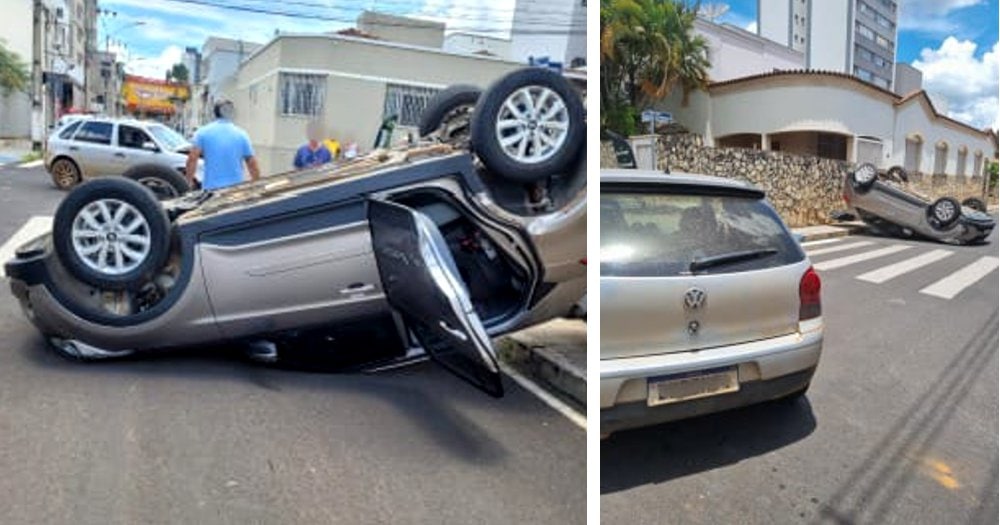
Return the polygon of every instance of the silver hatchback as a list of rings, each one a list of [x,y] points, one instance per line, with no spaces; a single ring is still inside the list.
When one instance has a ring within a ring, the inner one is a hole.
[[[92,117],[75,120],[56,130],[48,140],[44,164],[54,183],[60,189],[70,189],[85,180],[102,176],[122,176],[137,172],[134,168],[142,166],[142,176],[131,177],[141,182],[163,198],[175,197],[189,190],[184,174],[190,143],[179,134],[159,122]]]
[[[819,278],[800,246],[759,189],[738,182],[714,177],[623,170],[601,172],[600,287],[601,314],[600,371],[602,436],[623,429],[654,424],[805,393],[819,361],[823,337]]]

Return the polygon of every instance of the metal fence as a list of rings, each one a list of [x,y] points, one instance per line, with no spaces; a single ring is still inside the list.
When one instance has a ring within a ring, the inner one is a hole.
[[[398,84],[388,84],[384,103],[383,118],[387,118],[393,115],[398,117],[397,125],[401,126],[414,127],[418,126],[419,120],[430,99],[441,90],[432,88],[420,87]]]
[[[317,116],[322,114],[326,88],[326,76],[314,74],[280,73],[279,82],[279,101],[282,115],[294,115]]]

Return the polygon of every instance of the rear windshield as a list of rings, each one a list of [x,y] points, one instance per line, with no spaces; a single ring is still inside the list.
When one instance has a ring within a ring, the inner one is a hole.
[[[601,245],[600,260],[601,276],[674,276],[694,273],[703,274],[733,273],[756,270],[795,263],[803,260],[805,256],[798,244],[789,234],[773,209],[762,200],[758,198],[714,195],[668,194],[603,190],[601,194]],[[692,270],[691,263],[721,256],[729,256],[742,252],[749,256]]]

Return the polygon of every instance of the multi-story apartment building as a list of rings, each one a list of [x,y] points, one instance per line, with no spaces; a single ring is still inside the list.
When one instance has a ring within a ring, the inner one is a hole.
[[[893,89],[897,38],[898,2],[893,0],[769,0],[758,2],[758,33],[764,37],[805,53],[807,69],[843,72],[885,89]]]
[[[547,57],[554,62],[560,62],[569,67],[577,67],[586,64],[586,8],[587,0],[553,0],[542,2],[531,0],[520,0],[516,2],[511,28],[510,59],[517,62],[527,62],[529,58]]]

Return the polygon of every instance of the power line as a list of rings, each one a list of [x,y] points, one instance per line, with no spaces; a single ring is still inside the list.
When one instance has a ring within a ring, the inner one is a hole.
[[[167,0],[172,2],[210,7],[220,9],[281,16],[291,18],[307,19],[346,23],[354,23],[357,19],[320,14],[281,10],[274,8],[267,8],[245,5],[219,4],[204,0]],[[448,26],[449,30],[485,33],[501,33],[547,35],[586,34],[586,26],[579,24],[554,24],[550,21],[536,23],[532,25],[544,25],[550,29],[500,29],[493,27],[471,26]],[[400,23],[381,22],[376,25],[395,27],[403,27],[416,28],[425,27],[421,24],[398,22]]]

